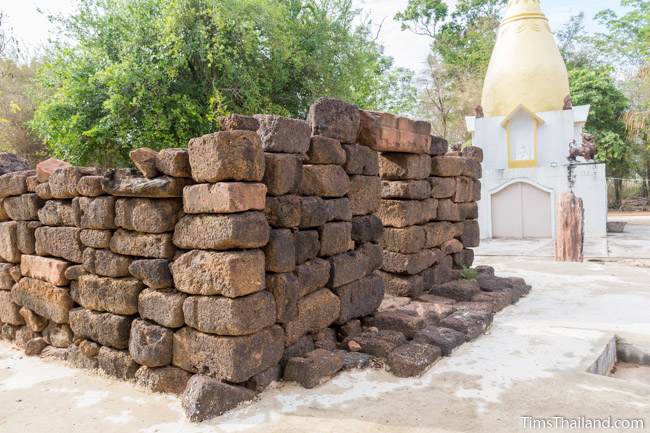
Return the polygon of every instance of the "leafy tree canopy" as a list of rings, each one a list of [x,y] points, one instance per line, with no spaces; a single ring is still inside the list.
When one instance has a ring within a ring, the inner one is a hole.
[[[315,97],[326,95],[342,98],[366,107],[383,108],[384,103],[400,109],[408,105],[399,95],[409,95],[407,72],[391,69],[391,59],[386,57],[370,35],[367,26],[355,24],[358,14],[349,0],[81,0],[78,14],[60,21],[65,38],[52,48],[39,75],[39,81],[49,92],[48,98],[40,101],[32,125],[57,156],[75,163],[126,164],[128,150],[144,146],[157,148],[182,146],[190,138],[213,131],[217,128],[218,116],[232,112],[248,114],[265,112],[302,117]]]
[[[585,129],[596,137],[598,148],[598,159],[607,163],[611,175],[620,176],[624,174],[630,163],[630,153],[633,149],[626,137],[626,126],[623,120],[623,116],[629,106],[629,101],[617,87],[610,68],[604,67],[583,67],[570,70],[570,79],[571,93],[574,104],[579,105],[591,104],[591,112]]]

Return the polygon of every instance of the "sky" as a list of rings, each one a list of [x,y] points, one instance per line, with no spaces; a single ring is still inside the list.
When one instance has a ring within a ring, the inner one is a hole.
[[[362,9],[377,26],[383,21],[378,39],[384,45],[386,54],[394,58],[395,66],[408,68],[417,72],[424,69],[430,42],[426,37],[415,35],[408,31],[401,31],[400,25],[391,18],[406,6],[409,0],[353,0],[356,6]],[[71,14],[75,9],[76,0],[1,0],[0,9],[7,14],[7,20],[17,38],[27,46],[31,52],[36,52],[40,46],[46,43],[54,28],[46,18],[48,14]],[[542,7],[547,16],[554,31],[562,27],[571,17],[585,11],[587,31],[598,30],[597,23],[593,22],[593,17],[598,11],[608,8],[621,11],[620,0],[542,0]]]

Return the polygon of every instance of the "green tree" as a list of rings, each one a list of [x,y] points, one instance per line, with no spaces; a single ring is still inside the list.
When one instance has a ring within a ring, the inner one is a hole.
[[[452,142],[465,142],[468,137],[464,123],[464,117],[473,113],[474,108],[480,104],[482,84],[496,39],[501,12],[507,0],[459,0],[452,10],[447,1],[441,0],[409,0],[405,9],[396,15],[395,19],[401,23],[403,29],[431,37],[431,52],[426,73],[420,83],[418,110],[422,117],[428,118],[431,122],[435,133],[446,138]]]
[[[32,81],[39,63],[33,62],[28,64],[18,63],[12,58],[0,59],[0,151],[16,153],[33,162],[43,158],[46,153],[43,143],[32,132],[28,126],[33,117],[34,110],[33,93],[35,89]]]
[[[402,107],[394,99],[404,94],[405,74],[391,70],[391,59],[383,55],[380,47],[369,34],[368,26],[355,24],[359,13],[348,0],[81,0],[78,14],[60,21],[64,38],[51,49],[39,74],[39,82],[49,91],[49,97],[39,102],[32,125],[55,155],[75,163],[128,164],[128,150],[143,146],[157,148],[182,146],[190,138],[213,131],[218,127],[218,116],[234,112],[249,114],[261,112],[303,116],[313,100],[322,95],[339,97],[369,108]]]
[[[615,64],[621,76],[625,77],[621,84],[622,89],[630,100],[630,107],[624,118],[627,128],[628,139],[635,147],[633,154],[637,159],[636,169],[638,174],[645,179],[642,190],[643,197],[650,197],[650,0],[622,0],[621,5],[626,7],[626,12],[620,15],[611,10],[606,10],[599,13],[596,18],[606,30],[595,35],[592,40],[599,50],[601,57]]]
[[[608,176],[618,178],[625,177],[634,163],[633,146],[628,139],[624,117],[629,105],[629,101],[622,91],[618,89],[612,74],[612,69],[607,67],[585,67],[572,69],[569,74],[571,93],[575,105],[591,105],[591,111],[585,130],[594,135],[598,149],[597,160],[607,163]],[[616,193],[615,204],[620,204],[620,190],[621,182],[617,181],[615,189]]]

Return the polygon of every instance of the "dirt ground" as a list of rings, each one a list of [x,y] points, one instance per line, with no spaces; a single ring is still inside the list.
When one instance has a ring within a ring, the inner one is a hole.
[[[323,386],[308,391],[287,383],[269,389],[256,401],[217,419],[201,424],[192,424],[185,421],[177,398],[151,394],[129,383],[123,383],[88,372],[72,369],[56,362],[26,357],[4,343],[0,343],[0,431],[4,433],[118,433],[307,432],[414,432],[474,432],[505,433],[522,431],[522,416],[548,417],[552,416],[645,418],[645,429],[628,431],[650,431],[650,386],[639,382],[585,373],[614,335],[650,348],[650,272],[646,269],[614,263],[561,264],[538,259],[488,257],[480,261],[495,266],[500,274],[525,277],[534,287],[530,296],[499,314],[488,334],[459,348],[453,355],[438,362],[420,378],[403,380],[379,370],[358,371],[342,374]]]

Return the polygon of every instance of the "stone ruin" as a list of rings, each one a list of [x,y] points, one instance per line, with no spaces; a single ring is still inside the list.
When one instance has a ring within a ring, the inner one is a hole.
[[[285,380],[312,388],[345,369],[385,366],[399,377],[420,375],[441,356],[449,356],[454,348],[485,333],[496,312],[517,301],[531,289],[522,279],[495,277],[491,267],[470,269],[479,240],[476,203],[479,199],[482,153],[477,147],[449,153],[446,141],[432,136],[429,123],[364,110],[337,100],[322,98],[311,107],[307,121],[271,115],[233,116],[222,119],[222,131],[190,140],[187,149],[135,150],[131,155],[137,170],[75,167],[52,158],[39,164],[36,170],[15,171],[0,175],[0,319],[2,336],[29,354],[55,358],[123,380],[132,380],[153,391],[179,394],[187,416],[194,421],[209,419],[252,399],[274,381]]]

